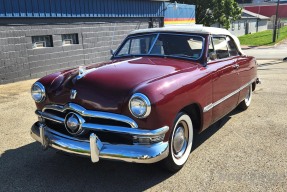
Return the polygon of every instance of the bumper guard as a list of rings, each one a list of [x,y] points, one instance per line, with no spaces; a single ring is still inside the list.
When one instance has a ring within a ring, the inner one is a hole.
[[[142,145],[136,144],[132,145],[116,144],[105,143],[100,141],[96,134],[92,133],[89,138],[89,140],[82,140],[62,134],[51,129],[44,124],[37,121],[31,128],[31,136],[37,141],[41,143],[44,149],[50,147],[69,153],[84,156],[90,156],[92,162],[98,162],[100,158],[105,159],[119,160],[122,161],[140,163],[154,163],[159,161],[167,157],[169,152],[168,148],[169,148],[168,142],[160,142],[152,144],[146,145]],[[152,132],[156,135],[156,129]],[[162,131],[162,129],[157,129]]]

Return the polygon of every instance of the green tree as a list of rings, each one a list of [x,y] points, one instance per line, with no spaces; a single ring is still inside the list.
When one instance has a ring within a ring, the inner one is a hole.
[[[233,0],[186,0],[182,1],[178,1],[176,2],[181,3],[192,4],[196,6],[196,23],[198,24],[202,24],[206,26],[210,26],[215,23],[218,23],[224,27],[224,28],[229,29],[231,21],[235,21],[241,17],[241,14],[242,8],[239,7],[237,2]]]

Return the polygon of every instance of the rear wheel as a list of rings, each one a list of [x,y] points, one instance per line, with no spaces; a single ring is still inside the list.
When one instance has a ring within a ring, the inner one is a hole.
[[[245,110],[250,106],[252,98],[252,84],[250,84],[248,88],[247,94],[246,94],[245,98],[238,106],[240,109]]]
[[[188,158],[191,151],[193,138],[193,127],[192,122],[190,118],[187,114],[181,112],[177,115],[172,133],[169,140],[169,156],[165,159],[162,162],[165,168],[172,172],[175,172],[181,169],[186,162]]]

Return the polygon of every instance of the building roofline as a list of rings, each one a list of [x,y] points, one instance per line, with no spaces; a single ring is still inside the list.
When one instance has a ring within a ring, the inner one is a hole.
[[[245,9],[242,9],[242,12],[246,14],[252,16],[250,17],[258,18],[263,20],[266,19],[266,20],[270,19],[270,18],[263,15],[252,12]],[[242,19],[244,17],[243,15]]]

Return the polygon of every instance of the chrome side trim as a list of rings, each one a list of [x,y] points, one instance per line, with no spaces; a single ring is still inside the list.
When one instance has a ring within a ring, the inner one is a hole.
[[[203,108],[203,112],[206,112],[210,110],[224,101],[236,94],[251,84],[256,80],[256,78],[254,79],[241,87],[233,92],[222,98],[214,103],[212,103],[208,105]]]
[[[102,142],[98,139],[96,135],[91,135],[89,140],[81,140],[61,134],[53,130],[46,126],[43,130],[42,139],[40,135],[39,124],[35,123],[32,127],[30,133],[32,138],[39,142],[41,142],[43,138],[48,145],[48,146],[52,148],[66,152],[71,154],[75,154],[90,157],[92,162],[96,162],[100,159],[108,159],[139,163],[154,163],[159,161],[167,157],[169,153],[169,146],[168,142],[161,142],[153,144],[147,145],[133,145],[115,144],[111,144]]]
[[[132,119],[126,116],[112,113],[104,112],[97,111],[87,110],[79,105],[73,103],[69,103],[64,106],[58,105],[46,105],[43,109],[42,111],[44,112],[49,109],[54,110],[61,112],[66,112],[64,111],[70,110],[78,113],[83,116],[87,117],[100,118],[109,120],[113,120],[126,123],[130,125],[133,128],[138,128],[138,126],[136,122]]]
[[[212,103],[210,104],[205,107],[204,106],[203,112],[206,112],[213,108],[213,104]]]

